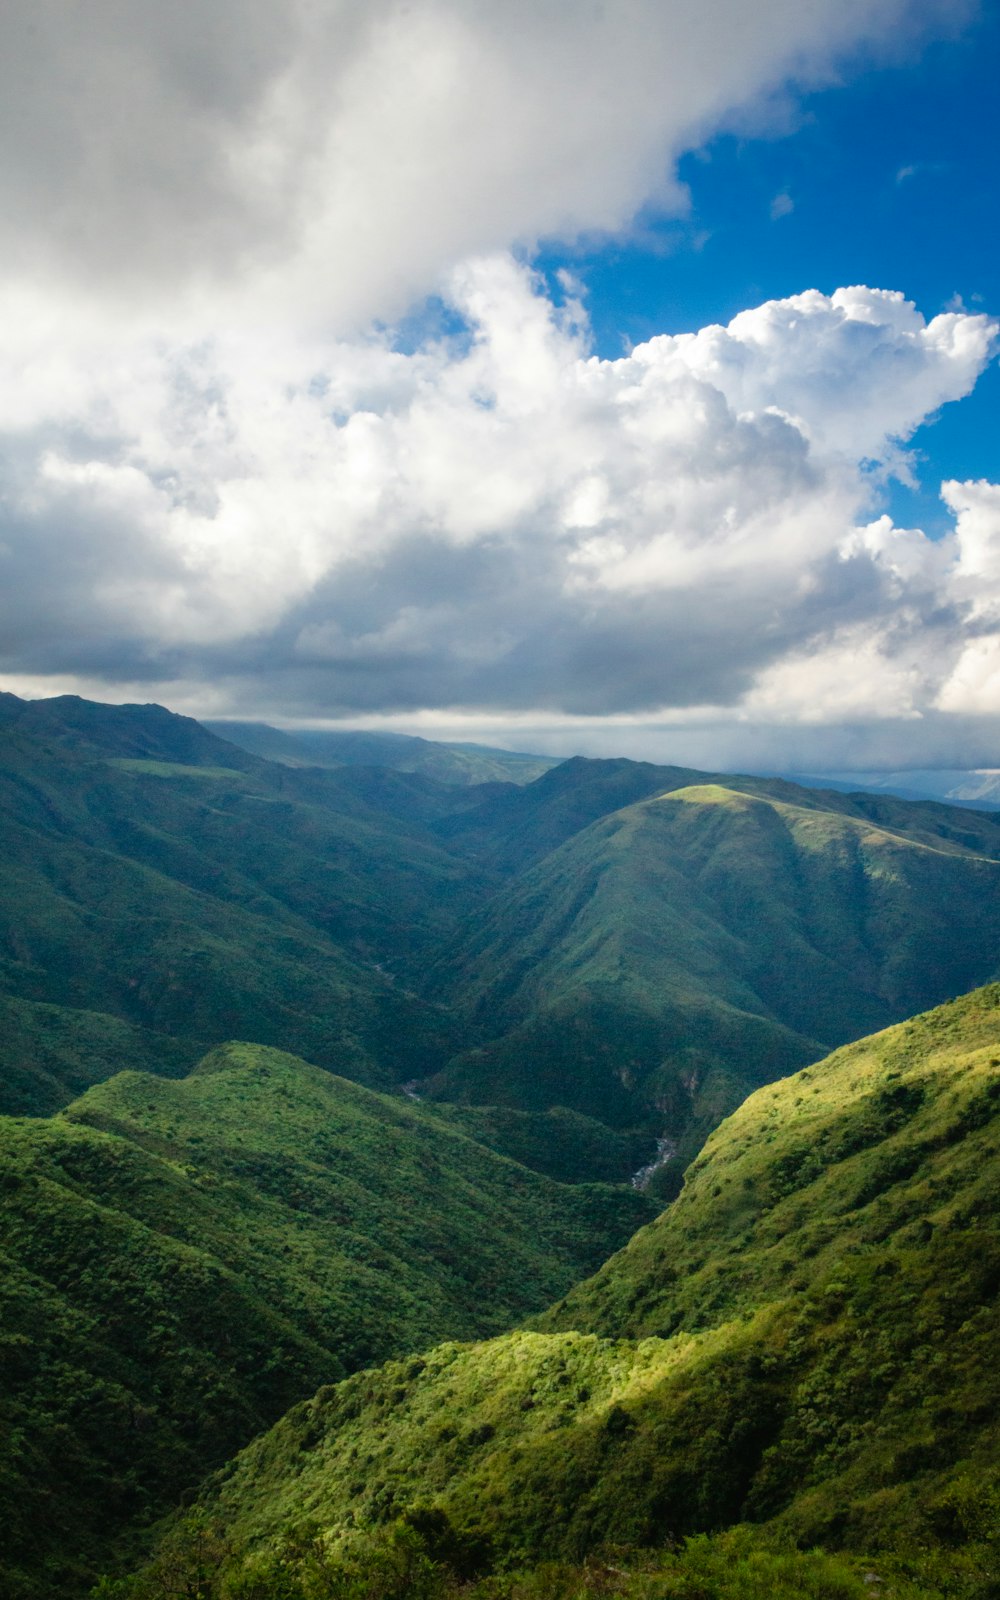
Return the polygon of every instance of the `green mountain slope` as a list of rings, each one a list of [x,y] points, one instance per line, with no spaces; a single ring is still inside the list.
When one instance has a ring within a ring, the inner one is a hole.
[[[434,1063],[455,1038],[441,1009],[427,1006],[381,971],[387,962],[405,963],[455,927],[482,889],[479,876],[400,814],[395,790],[409,780],[395,774],[391,807],[379,810],[372,783],[339,785],[336,774],[299,775],[240,753],[184,718],[146,707],[96,707],[73,701],[67,719],[57,702],[5,704],[0,724],[0,813],[6,845],[0,869],[0,990],[16,998],[103,1012],[144,1028],[210,1043],[236,1034],[298,1049],[320,1062],[369,1082],[388,1083]]]
[[[1000,1383],[995,1357],[1000,1259],[1000,987],[994,986],[855,1045],[752,1097],[711,1138],[675,1204],[531,1330],[470,1346],[451,1344],[322,1390],[236,1459],[205,1491],[201,1507],[239,1551],[257,1549],[303,1518],[332,1533],[409,1514],[465,1563],[581,1556],[601,1545],[644,1546],[750,1519],[803,1544],[873,1551],[900,1549],[946,1572],[966,1564],[969,1586],[930,1587],[936,1593],[988,1595],[1000,1481],[996,1428]],[[713,1595],[723,1590],[679,1587],[650,1593]]]
[[[597,820],[644,800],[686,788],[714,784],[743,793],[853,818],[917,835],[929,842],[946,840],[994,857],[1000,856],[1000,828],[997,817],[919,797],[900,799],[889,793],[844,792],[843,786],[830,790],[773,777],[713,773],[628,760],[575,757],[558,765],[524,788],[489,795],[480,803],[441,819],[436,831],[454,847],[508,874],[523,871]]]
[[[91,755],[97,752],[126,759],[152,760],[198,767],[222,766],[237,771],[252,771],[260,765],[234,746],[226,746],[195,720],[173,713],[158,705],[110,705],[69,695],[28,702],[9,694],[0,695],[0,723],[68,751]]]
[[[657,766],[625,759],[598,760],[576,757],[559,764],[524,788],[489,796],[473,809],[441,821],[437,832],[451,844],[506,875],[524,870],[600,818],[646,798],[699,781],[705,775],[689,769]]]
[[[3,1302],[0,1499],[0,1588],[9,1596],[76,1595],[115,1534],[168,1508],[196,1480],[320,1382],[445,1336],[470,1337],[508,1326],[599,1263],[651,1211],[642,1198],[624,1189],[564,1188],[505,1160],[404,1102],[386,1099],[278,1051],[231,1044],[209,1055],[189,1078],[173,1082],[129,1071],[93,1089],[52,1120],[0,1120],[0,1292]]]
[[[847,798],[823,796],[777,784],[778,796],[750,793],[716,783],[677,789],[630,805],[586,826],[497,896],[437,967],[438,993],[464,1012],[489,1042],[455,1059],[430,1085],[441,1098],[540,1107],[561,1103],[619,1126],[654,1123],[688,1152],[750,1089],[814,1058],[829,1046],[950,996],[994,974],[1000,958],[1000,864],[982,851],[1000,845],[1000,829],[984,817],[971,836],[930,809],[893,802],[888,823],[852,813]]]
[[[655,1146],[644,1130],[619,1130],[560,1105],[534,1113],[502,1105],[472,1106],[444,1105],[430,1101],[425,1103],[425,1110],[489,1148],[558,1181],[571,1183],[596,1182],[620,1183],[634,1176],[651,1158]]]

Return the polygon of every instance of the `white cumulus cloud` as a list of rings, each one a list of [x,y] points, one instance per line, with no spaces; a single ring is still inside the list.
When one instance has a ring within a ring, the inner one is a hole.
[[[496,255],[466,262],[450,279],[459,331],[403,355],[388,338],[299,344],[232,335],[194,345],[128,347],[129,360],[82,346],[53,365],[20,355],[24,416],[8,403],[2,451],[9,463],[0,529],[0,571],[7,672],[229,685],[233,703],[307,715],[448,708],[593,716],[680,713],[709,706],[780,721],[887,715],[912,717],[931,707],[981,711],[996,693],[995,664],[983,645],[1000,626],[1000,491],[988,485],[947,485],[956,531],[939,542],[871,515],[873,462],[895,463],[924,415],[969,391],[993,348],[996,329],[987,317],[950,312],[927,322],[900,295],[859,287],[771,302],[693,335],[659,336],[614,362],[593,357],[580,304],[555,302],[526,268]]]

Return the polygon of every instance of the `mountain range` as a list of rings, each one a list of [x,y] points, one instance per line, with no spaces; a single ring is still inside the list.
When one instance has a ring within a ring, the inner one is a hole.
[[[620,1593],[725,1594],[721,1573],[760,1566],[762,1595],[793,1581],[848,1596],[876,1557],[901,1594],[980,1593],[994,1483],[987,1347],[993,1320],[998,1018],[1000,951],[1000,817],[967,807],[621,760],[547,760],[384,735],[287,733],[255,724],[206,726],[159,708],[0,696],[0,1187],[4,1282],[0,1573],[12,1600],[83,1596],[102,1565],[138,1568],[99,1592],[166,1600],[174,1568],[220,1599],[311,1600],[318,1596],[403,1593],[516,1582],[484,1572],[557,1559],[563,1577],[522,1581],[587,1589],[579,1563],[627,1546]],[[232,1457],[143,1568],[143,1530]],[[897,1562],[933,1546],[924,1575]],[[795,1553],[822,1544],[812,1578]],[[966,1588],[939,1588],[949,1560]],[[300,1588],[278,1586],[278,1559]]]

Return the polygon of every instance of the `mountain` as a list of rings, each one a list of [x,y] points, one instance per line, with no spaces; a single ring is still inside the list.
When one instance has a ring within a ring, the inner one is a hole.
[[[440,1008],[426,1005],[383,970],[388,962],[404,964],[457,926],[481,891],[482,876],[431,837],[422,821],[407,821],[399,790],[415,784],[414,810],[432,808],[433,784],[401,775],[299,774],[240,752],[189,721],[153,707],[102,707],[75,700],[27,703],[6,698],[0,720],[0,810],[6,846],[0,874],[0,990],[11,998],[103,1013],[140,1028],[207,1045],[235,1035],[293,1049],[352,1077],[384,1085],[426,1070],[454,1045],[454,1031]]]
[[[434,831],[471,857],[486,862],[504,874],[523,871],[594,822],[642,800],[689,787],[714,784],[743,793],[806,806],[919,834],[929,840],[952,840],[988,854],[996,849],[998,819],[913,796],[903,803],[889,792],[869,792],[837,784],[825,790],[820,780],[719,773],[628,760],[574,757],[556,766],[529,785],[497,793],[487,792],[481,802],[439,820]]]
[[[700,781],[707,775],[690,769],[666,767],[624,759],[602,760],[574,757],[545,773],[528,786],[485,797],[477,807],[441,820],[436,831],[452,845],[506,876],[523,871],[599,819],[646,798]]]
[[[465,743],[440,743],[413,736],[362,730],[333,731],[311,729],[279,730],[261,722],[206,721],[205,728],[244,750],[293,767],[378,766],[409,773],[419,773],[443,783],[462,786],[492,784],[527,784],[558,763],[559,759]]]
[[[505,1561],[576,1560],[611,1543],[617,1571],[640,1549],[748,1521],[778,1549],[854,1550],[875,1566],[864,1581],[908,1596],[992,1595],[1000,1474],[995,1447],[1000,1383],[995,1357],[1000,1259],[1000,986],[992,986],[848,1047],[751,1097],[710,1139],[674,1203],[603,1268],[527,1330],[471,1346],[451,1343],[323,1389],[240,1455],[203,1490],[198,1517],[227,1541],[230,1568],[271,1573],[252,1593],[278,1595],[265,1554],[289,1527],[311,1518],[311,1549],[338,1557],[329,1535],[390,1524],[427,1533],[423,1547],[467,1571]],[[765,1564],[748,1587],[637,1587],[642,1595],[860,1594],[864,1566],[843,1571],[843,1582],[791,1588],[767,1585]],[[518,1594],[582,1593],[590,1588],[546,1588],[542,1573]],[[284,1583],[307,1557],[285,1543]]]
[[[987,1591],[892,1567],[888,1549],[983,1545],[994,1491],[988,1431],[996,1400],[985,1354],[1000,1266],[994,1240],[996,989],[820,1060],[829,1049],[995,975],[1000,947],[1000,819],[969,809],[624,761],[568,761],[527,783],[458,783],[378,765],[290,766],[247,751],[162,708],[0,698],[0,1109],[28,1116],[0,1119],[0,1409],[4,1595],[77,1599],[95,1569],[290,1406],[286,1419],[230,1467],[162,1554],[159,1577],[122,1590],[143,1600],[211,1589],[206,1554],[280,1537],[287,1579],[232,1576],[225,1600],[312,1600],[321,1594],[417,1595],[504,1561],[568,1561],[562,1592],[536,1573],[523,1593],[576,1595],[594,1584],[572,1565],[607,1542],[636,1550],[707,1529],[713,1541],[620,1578],[636,1596],[723,1594],[718,1574],[746,1564],[748,1595],[865,1593],[851,1552],[873,1551],[901,1598]],[[384,1576],[322,1574],[329,1547],[301,1529],[321,1511]],[[573,1288],[656,1209],[627,1179],[669,1200],[681,1197],[590,1281]],[[845,1548],[808,1569],[781,1547],[787,1540]],[[561,1295],[556,1308],[517,1334],[502,1332]]]
[[[27,702],[7,693],[0,697],[0,725],[59,746],[62,750],[92,755],[96,753],[125,760],[155,761],[195,767],[221,768],[230,771],[253,771],[257,764],[234,746],[226,746],[195,720],[175,714],[156,704],[119,706],[90,701],[71,695]]]
[[[453,1102],[497,1103],[537,1110],[560,1104],[618,1127],[654,1127],[678,1146],[677,1172],[707,1134],[750,1090],[819,1056],[827,1048],[953,995],[995,974],[1000,958],[1000,828],[993,819],[885,799],[822,794],[775,781],[732,779],[679,786],[686,773],[617,763],[570,763],[507,800],[500,848],[568,835],[495,895],[434,966],[425,993],[450,1005],[482,1039],[428,1081],[427,1092]],[[532,802],[541,821],[522,835],[507,822],[515,797],[523,818]],[[596,807],[643,789],[657,791],[587,822]]]
[[[174,1082],[130,1070],[94,1088],[52,1119],[0,1119],[0,1297],[3,1309],[0,1481],[0,1590],[9,1598],[81,1594],[117,1534],[170,1508],[191,1485],[318,1384],[446,1337],[471,1338],[509,1326],[593,1268],[652,1213],[647,1201],[625,1188],[563,1187],[503,1159],[405,1101],[389,1100],[278,1051],[232,1043],[209,1054],[188,1077]]]
[[[72,1029],[56,1030],[52,1008],[104,1017],[133,1030],[138,1064],[169,1073],[230,1036],[284,1048],[359,1081],[491,1113],[477,1124],[486,1141],[547,1173],[626,1177],[644,1167],[652,1189],[668,1197],[707,1133],[751,1090],[850,1038],[993,977],[998,965],[997,895],[1000,820],[965,810],[626,761],[569,760],[526,784],[463,786],[382,767],[292,768],[238,749],[193,721],[152,706],[100,706],[70,697],[31,703],[7,695],[0,703],[0,811],[8,847],[0,872],[0,994],[22,1006],[16,1033],[0,1044],[0,1111],[47,1110],[122,1063],[108,1037],[73,1067]],[[32,1027],[44,1084],[29,1088]],[[68,1051],[65,1074],[52,1066],[60,1048]]]

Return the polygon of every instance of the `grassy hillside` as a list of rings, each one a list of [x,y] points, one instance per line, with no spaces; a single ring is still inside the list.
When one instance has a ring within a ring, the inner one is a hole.
[[[441,1098],[542,1107],[560,1103],[619,1126],[655,1122],[687,1152],[752,1088],[819,1056],[822,1049],[952,995],[994,974],[1000,959],[1000,864],[981,850],[1000,844],[1000,830],[987,818],[972,837],[931,808],[896,806],[886,822],[842,809],[850,802],[777,785],[777,795],[748,793],[716,783],[679,788],[619,809],[582,829],[498,894],[437,967],[439,992],[493,1039],[453,1061],[431,1084]]]
[[[595,1266],[651,1212],[641,1198],[625,1189],[564,1188],[505,1160],[403,1102],[388,1100],[277,1051],[231,1044],[209,1055],[189,1078],[173,1082],[130,1071],[93,1089],[52,1120],[0,1120],[0,1291],[3,1301],[0,1499],[0,1588],[10,1597],[78,1594],[115,1533],[170,1507],[184,1490],[320,1382],[446,1336],[468,1337],[504,1328]]]
[[[626,760],[575,757],[558,765],[527,786],[485,796],[481,803],[441,819],[436,831],[453,846],[507,874],[521,872],[600,819],[645,800],[687,788],[716,784],[733,791],[870,822],[934,842],[957,844],[994,858],[1000,857],[1000,821],[994,816],[929,800],[900,799],[889,793],[867,793],[803,786],[785,779],[714,773]]]
[[[650,796],[685,786],[705,776],[690,769],[657,766],[625,759],[598,760],[576,757],[559,764],[524,788],[488,796],[475,808],[440,822],[438,832],[454,846],[507,875],[524,870],[600,818]]]
[[[886,1574],[892,1550],[905,1552],[921,1593],[990,1596],[1000,1524],[1000,1475],[996,1435],[1000,1382],[995,1356],[1000,1258],[1000,987],[994,986],[852,1046],[753,1097],[711,1138],[675,1204],[535,1327],[478,1345],[449,1344],[322,1390],[236,1459],[206,1490],[201,1511],[237,1550],[259,1549],[305,1518],[328,1535],[407,1516],[458,1566],[557,1558],[572,1561],[603,1545],[641,1548],[748,1520],[797,1545],[873,1552]],[[694,1584],[646,1592],[712,1596],[727,1590]],[[741,1594],[781,1593],[761,1582]]]

